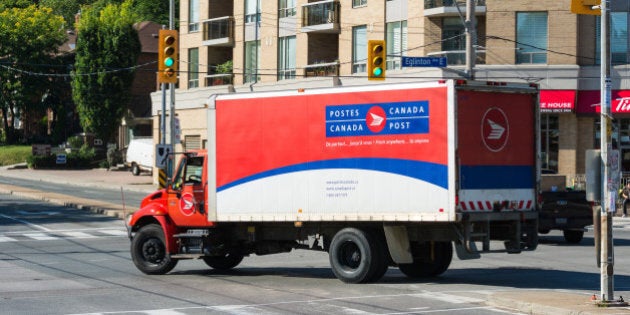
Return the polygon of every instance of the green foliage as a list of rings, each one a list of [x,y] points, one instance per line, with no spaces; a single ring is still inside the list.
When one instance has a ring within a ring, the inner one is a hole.
[[[70,168],[74,169],[79,168],[89,168],[95,166],[93,165],[99,162],[95,160],[96,156],[95,150],[84,144],[80,149],[66,155],[66,164],[57,164],[57,155],[39,156],[29,156],[27,159],[27,164],[29,168],[37,169],[52,168]]]
[[[59,15],[63,17],[66,23],[66,29],[74,29],[75,16],[79,11],[82,5],[85,5],[93,2],[95,0],[39,0],[40,7],[48,7],[52,9],[54,14]]]
[[[119,5],[107,3],[101,11],[91,7],[86,7],[82,12],[81,19],[78,24],[78,31],[79,35],[77,40],[75,69],[72,81],[73,99],[77,106],[81,125],[86,132],[94,133],[97,137],[107,142],[111,140],[122,119],[125,109],[131,98],[130,89],[134,76],[134,70],[140,51],[140,43],[137,32],[133,27],[138,17],[131,9],[131,1],[126,1]]]
[[[20,146],[15,145],[11,146],[0,146],[0,166],[12,165],[26,162],[28,157],[31,156],[32,151],[31,146]]]
[[[217,66],[216,69],[216,73],[223,74],[231,74],[233,71],[233,62],[234,61],[230,60],[224,63]]]
[[[74,149],[77,149],[82,147],[84,143],[82,138],[78,136],[70,136],[67,141],[70,147]]]
[[[37,8],[34,4],[24,8],[14,7],[0,10],[0,62],[15,69],[21,69],[17,71],[0,67],[0,111],[7,143],[15,142],[15,134],[12,126],[8,123],[9,113],[31,113],[40,109],[42,96],[52,87],[50,78],[43,76],[34,76],[30,72],[41,73],[49,72],[56,62],[54,57],[58,48],[66,39],[66,34],[63,28],[63,18],[52,13],[51,8]]]

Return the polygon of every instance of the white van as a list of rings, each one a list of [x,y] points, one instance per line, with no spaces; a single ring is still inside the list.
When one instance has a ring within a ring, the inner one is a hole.
[[[155,148],[152,138],[136,138],[131,140],[127,149],[125,157],[125,165],[131,169],[131,173],[137,176],[143,171],[152,172],[155,161],[154,154]]]

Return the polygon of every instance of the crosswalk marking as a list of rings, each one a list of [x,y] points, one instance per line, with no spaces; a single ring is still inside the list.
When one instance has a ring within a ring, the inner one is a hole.
[[[59,238],[49,235],[51,234],[39,233],[25,233],[24,236],[30,238],[37,240],[54,240]]]
[[[95,238],[98,236],[93,235],[83,232],[77,232],[70,231],[66,232],[63,232],[63,234],[70,237],[71,238]]]
[[[17,241],[16,239],[9,237],[4,236],[0,236],[0,242],[12,242]]]
[[[0,243],[16,242],[23,241],[30,241],[34,240],[39,241],[60,240],[67,239],[91,239],[127,236],[127,232],[123,230],[109,229],[97,230],[82,230],[81,231],[75,230],[61,230],[55,231],[33,232],[8,232],[0,235]]]

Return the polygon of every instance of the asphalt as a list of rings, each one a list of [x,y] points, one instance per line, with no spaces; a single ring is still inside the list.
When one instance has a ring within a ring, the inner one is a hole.
[[[519,313],[542,315],[577,315],[606,314],[630,314],[630,307],[616,303],[610,303],[607,307],[597,306],[598,298],[589,293],[576,293],[572,291],[542,290],[523,290],[513,291],[507,290],[488,293],[484,298],[489,305]],[[30,170],[23,165],[0,167],[0,177],[8,177],[74,185],[81,187],[87,186],[149,193],[156,190],[157,186],[152,176],[145,174],[138,176],[133,176],[129,171],[122,169],[107,170],[103,169],[79,170]],[[82,198],[69,195],[36,190],[14,185],[0,184],[0,193],[16,195],[87,210],[120,218],[124,218],[124,214],[135,210],[122,205]],[[630,225],[630,218],[614,217],[613,226],[624,228]]]

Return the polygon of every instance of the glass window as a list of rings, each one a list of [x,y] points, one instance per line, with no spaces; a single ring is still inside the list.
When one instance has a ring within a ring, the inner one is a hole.
[[[610,32],[610,36],[609,38],[610,42],[611,56],[611,64],[628,64],[630,61],[628,57],[629,46],[628,29],[628,12],[611,12]],[[596,29],[596,64],[601,64],[601,24],[600,16],[597,16]]]
[[[193,48],[188,50],[188,88],[195,88],[199,87],[199,48]]]
[[[548,33],[548,12],[517,12],[516,49],[516,63],[521,64],[542,64],[547,63]]]
[[[367,57],[367,29],[365,25],[353,27],[353,46],[352,69],[352,73],[361,73],[367,71],[367,65],[366,61]]]
[[[367,0],[353,0],[352,2],[352,6],[354,7],[358,7],[367,6]]]
[[[247,83],[257,82],[259,78],[258,77],[258,57],[260,54],[260,41],[249,41],[245,43],[245,63],[244,82]]]
[[[288,36],[286,37],[280,37],[279,40],[278,50],[279,48],[278,57],[278,80],[290,79],[294,79],[296,75],[296,36]]]
[[[199,0],[190,0],[189,3],[189,27],[188,31],[191,32],[198,32],[200,28],[200,24],[199,5]]]
[[[405,56],[407,51],[407,21],[399,21],[395,22],[387,23],[387,40],[386,38],[387,46],[387,64],[386,69],[401,69],[401,56]]]
[[[559,138],[559,118],[557,114],[541,114],[541,142],[542,170],[550,170],[557,174],[558,168]]]
[[[259,0],[246,0],[245,3],[245,23],[251,23],[253,22],[260,21],[260,15],[261,1]]]
[[[296,0],[280,0],[279,3],[279,18],[294,16],[296,15]]]
[[[465,47],[466,41],[464,23],[460,17],[445,17],[442,22],[442,51],[451,51],[455,53],[446,54],[447,58],[447,63],[450,65],[461,65],[466,63]]]

